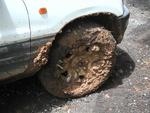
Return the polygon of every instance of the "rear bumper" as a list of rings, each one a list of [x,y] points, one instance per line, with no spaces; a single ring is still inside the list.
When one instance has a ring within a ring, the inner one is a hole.
[[[125,32],[128,25],[130,15],[129,11],[125,5],[124,7],[124,11],[123,15],[119,17],[117,21],[118,25],[119,35],[117,39],[117,41],[119,44],[122,40]]]

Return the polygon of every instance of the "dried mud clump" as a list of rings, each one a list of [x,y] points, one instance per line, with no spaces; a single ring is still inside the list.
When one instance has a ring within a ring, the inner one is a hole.
[[[34,58],[33,62],[35,67],[40,67],[44,65],[48,62],[48,54],[49,50],[52,45],[52,43],[51,42],[47,42],[46,44],[39,49],[37,53],[38,53],[36,57]]]

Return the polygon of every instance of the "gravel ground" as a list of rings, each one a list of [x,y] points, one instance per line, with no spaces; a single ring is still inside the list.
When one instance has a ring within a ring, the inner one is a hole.
[[[96,92],[81,98],[75,99],[60,99],[52,96],[47,93],[40,85],[36,76],[29,78],[24,79],[7,85],[0,86],[0,113],[60,113],[150,113],[150,23],[150,0],[128,0],[127,3],[131,13],[131,16],[128,28],[125,35],[123,42],[119,45],[118,49],[117,62],[112,73],[112,75],[108,81]]]

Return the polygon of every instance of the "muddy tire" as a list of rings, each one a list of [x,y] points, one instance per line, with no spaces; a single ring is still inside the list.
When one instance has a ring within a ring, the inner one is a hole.
[[[56,39],[53,44],[49,54],[49,61],[47,65],[41,70],[39,77],[43,86],[44,86],[47,91],[53,95],[63,98],[74,97],[78,97],[83,96],[92,92],[99,88],[107,79],[111,70],[115,57],[114,52],[116,48],[116,42],[113,37],[111,33],[111,32],[100,26],[96,24],[90,23],[82,23],[79,25],[75,25],[73,26],[69,29],[67,29],[62,33],[56,37]]]

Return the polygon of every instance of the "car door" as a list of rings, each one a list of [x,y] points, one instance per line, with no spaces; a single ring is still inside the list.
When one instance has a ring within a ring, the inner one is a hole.
[[[12,77],[16,75],[24,72],[27,67],[30,57],[30,35],[29,20],[28,15],[25,4],[24,3],[22,0],[0,0],[0,80],[7,79],[7,78]]]

